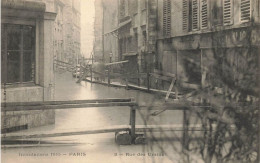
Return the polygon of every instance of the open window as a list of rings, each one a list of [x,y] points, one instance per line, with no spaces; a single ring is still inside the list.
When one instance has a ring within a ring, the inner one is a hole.
[[[212,16],[213,22],[212,22],[214,26],[223,25],[223,1],[219,0],[212,0]]]

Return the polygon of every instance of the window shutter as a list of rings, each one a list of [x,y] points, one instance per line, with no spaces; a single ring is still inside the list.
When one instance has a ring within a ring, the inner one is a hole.
[[[202,0],[201,3],[201,28],[204,29],[208,27],[208,0]]]
[[[166,35],[166,31],[167,21],[167,10],[166,1],[168,0],[164,0],[163,3],[163,31],[164,37]]]
[[[250,21],[251,15],[251,7],[250,0],[241,0],[241,22],[243,22]]]
[[[188,5],[188,0],[183,0],[183,9],[182,16],[183,14],[182,24],[183,30],[186,31],[188,30],[188,9],[189,3]]]
[[[167,31],[166,33],[169,37],[171,34],[171,0],[167,0],[167,28],[166,32]]]
[[[199,28],[199,24],[197,23],[199,23],[198,19],[199,21],[198,16],[199,16],[198,13],[198,0],[192,0],[192,30],[198,30]]]
[[[232,0],[223,0],[223,19],[224,25],[229,25],[233,23],[232,18],[233,16],[232,13],[233,15],[232,11],[233,5],[232,7],[233,3],[232,5]]]
[[[171,1],[169,0],[164,0],[163,3],[163,30],[164,36],[170,36],[171,34]]]

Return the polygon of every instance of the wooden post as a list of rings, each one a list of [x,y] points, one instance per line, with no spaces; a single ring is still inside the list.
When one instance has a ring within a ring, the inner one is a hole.
[[[258,106],[257,110],[258,108],[258,139],[257,154],[257,162],[260,162],[260,108],[259,106],[260,100],[258,97]],[[260,69],[259,63],[258,65],[258,71],[257,69],[258,73],[259,74]],[[258,79],[257,77],[258,83],[260,82],[260,80],[259,75],[258,74]],[[259,62],[260,64],[260,59],[259,55],[258,56],[258,64]],[[258,48],[258,54],[259,54],[260,50],[260,48]],[[258,91],[259,95],[257,96],[260,97],[260,91],[259,93]],[[258,85],[259,88],[259,84],[258,84]]]
[[[126,89],[128,89],[128,76],[127,74],[125,79],[126,83]]]
[[[150,82],[149,71],[147,71],[147,90],[150,91]]]
[[[91,84],[93,80],[93,53],[92,55],[92,63],[90,67],[91,79]]]
[[[108,86],[110,86],[110,67],[108,67]]]
[[[187,110],[183,110],[183,130],[182,145],[182,149],[183,151],[188,149],[188,123],[187,114]]]
[[[135,136],[135,127],[136,113],[136,108],[135,107],[131,107],[130,117],[131,129],[131,134],[132,142],[134,140]]]
[[[139,67],[138,69],[138,79],[137,77],[138,81],[138,85],[140,88],[140,76]]]

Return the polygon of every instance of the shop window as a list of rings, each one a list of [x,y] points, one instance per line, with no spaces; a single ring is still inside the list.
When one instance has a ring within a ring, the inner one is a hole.
[[[2,44],[1,53],[2,64],[1,69],[1,83],[19,83],[34,82],[35,70],[35,55],[34,51],[35,43],[35,31],[34,27],[25,25],[2,24],[2,28],[1,31],[2,35],[1,40]]]
[[[245,22],[250,21],[251,17],[251,4],[250,0],[241,0],[241,22]]]
[[[163,3],[163,32],[164,36],[169,37],[171,36],[171,0],[164,0]]]

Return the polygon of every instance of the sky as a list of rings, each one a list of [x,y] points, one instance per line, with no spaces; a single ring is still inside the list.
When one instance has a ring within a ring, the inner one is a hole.
[[[94,1],[96,0],[81,0],[81,52],[85,57],[89,57],[93,49],[94,33],[94,20],[95,14]]]

